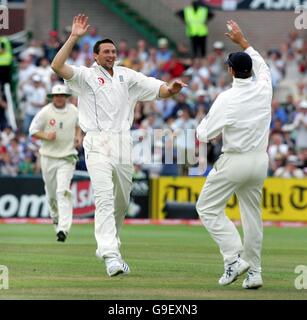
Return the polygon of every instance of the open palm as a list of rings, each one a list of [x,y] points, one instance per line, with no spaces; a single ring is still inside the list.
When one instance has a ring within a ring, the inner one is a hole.
[[[71,34],[76,36],[81,37],[85,35],[89,27],[88,23],[87,25],[88,19],[88,17],[83,14],[79,14],[79,15],[74,17],[73,23],[72,26],[72,30]]]

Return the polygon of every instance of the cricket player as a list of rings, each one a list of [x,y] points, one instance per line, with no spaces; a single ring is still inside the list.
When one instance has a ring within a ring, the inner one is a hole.
[[[39,151],[41,158],[42,175],[45,185],[45,189],[51,217],[55,226],[57,237],[57,241],[64,242],[71,228],[73,211],[72,200],[70,185],[77,160],[78,160],[76,147],[80,147],[82,138],[81,131],[78,124],[78,111],[76,107],[66,101],[69,94],[66,86],[60,84],[53,86],[51,94],[47,95],[52,98],[52,102],[45,106],[37,113],[32,122],[29,129],[30,135],[42,140],[42,145]]]
[[[97,64],[90,68],[69,66],[65,63],[69,56],[74,46],[87,31],[88,27],[88,17],[80,14],[73,19],[71,35],[53,60],[51,67],[58,75],[65,79],[70,89],[79,95],[79,118],[80,126],[85,135],[83,144],[85,151],[86,163],[93,188],[96,208],[95,213],[95,236],[97,243],[96,256],[105,261],[107,273],[110,277],[131,272],[129,267],[122,258],[120,251],[120,232],[128,205],[132,183],[133,166],[131,159],[132,140],[130,134],[130,129],[133,122],[134,110],[137,101],[149,101],[159,98],[168,98],[179,92],[185,84],[178,80],[168,84],[156,79],[147,77],[142,74],[127,68],[115,65],[116,55],[116,48],[112,40],[107,39],[99,41],[93,46],[94,57]]]
[[[238,276],[248,271],[247,277],[243,283],[243,288],[260,288],[263,284],[261,273],[261,252],[263,233],[260,205],[264,180],[267,176],[268,160],[267,149],[271,116],[272,87],[270,71],[260,54],[251,47],[236,22],[229,20],[229,32],[225,34],[235,43],[239,45],[244,51],[231,53],[228,58],[228,71],[233,75],[233,83],[232,88],[220,94],[216,99],[207,116],[196,129],[199,140],[205,143],[222,133],[223,141],[222,154],[215,164],[208,177],[197,202],[196,207],[201,220],[219,247],[224,260],[225,272],[219,280],[219,285],[227,285],[236,280]],[[238,198],[244,235],[244,248],[243,248],[240,236],[235,226],[225,214],[224,210],[229,199],[234,192]],[[243,253],[244,259],[240,258]],[[254,74],[252,78],[252,70]]]

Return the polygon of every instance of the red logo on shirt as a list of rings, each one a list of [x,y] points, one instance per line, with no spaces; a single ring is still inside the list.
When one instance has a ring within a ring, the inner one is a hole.
[[[101,77],[99,77],[98,80],[100,85],[103,86],[105,82],[105,80]]]
[[[49,123],[51,126],[55,126],[56,122],[56,120],[55,119],[51,119],[49,122]]]

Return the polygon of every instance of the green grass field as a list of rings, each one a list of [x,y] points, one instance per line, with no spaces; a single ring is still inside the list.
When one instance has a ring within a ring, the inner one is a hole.
[[[169,299],[307,299],[307,290],[296,290],[293,283],[297,276],[294,272],[296,265],[307,265],[307,228],[292,229],[288,228],[265,228],[263,255],[263,275],[265,286],[258,290],[246,290],[241,288],[243,278],[239,278],[234,284],[222,288],[216,283],[223,270],[222,261],[218,249],[209,236],[205,229],[199,226],[124,226],[122,236],[122,252],[132,271],[131,275],[109,278],[106,274],[104,265],[94,257],[96,247],[93,232],[93,225],[75,225],[66,243],[56,243],[52,225],[0,225],[0,265],[6,265],[9,269],[9,290],[0,290],[0,299]]]

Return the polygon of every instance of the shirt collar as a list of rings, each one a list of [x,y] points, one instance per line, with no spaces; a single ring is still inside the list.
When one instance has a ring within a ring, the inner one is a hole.
[[[100,65],[98,65],[98,69],[108,78],[110,79],[114,78],[115,73],[115,69],[113,66],[113,78],[108,71],[103,67]]]
[[[60,113],[66,113],[68,109],[67,107],[67,103],[64,108],[57,108],[53,105],[55,104],[52,104],[52,107],[55,112]]]
[[[241,87],[247,85],[249,85],[252,81],[252,77],[250,77],[245,79],[237,78],[233,78],[233,87]]]

